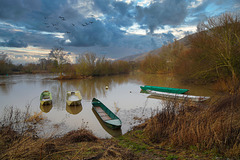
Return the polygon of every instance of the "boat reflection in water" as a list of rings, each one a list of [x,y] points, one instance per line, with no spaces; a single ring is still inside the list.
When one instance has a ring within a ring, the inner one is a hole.
[[[121,136],[122,135],[122,131],[121,128],[117,129],[112,129],[106,126],[102,119],[101,119],[94,109],[92,107],[92,110],[94,114],[105,131],[111,135],[111,136],[116,137]]]
[[[52,104],[48,105],[44,105],[40,104],[40,108],[42,112],[48,113],[52,108]]]
[[[80,105],[72,106],[66,105],[66,111],[71,114],[75,115],[81,112],[82,110],[82,105],[80,102]]]

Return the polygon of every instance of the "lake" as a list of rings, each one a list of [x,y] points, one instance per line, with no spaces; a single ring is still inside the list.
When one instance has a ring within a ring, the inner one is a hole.
[[[86,127],[93,132],[94,135],[101,138],[109,138],[113,136],[117,136],[125,133],[130,130],[134,126],[142,123],[144,119],[152,116],[156,110],[160,110],[164,104],[164,100],[159,98],[158,99],[149,97],[150,94],[140,93],[141,89],[140,88],[141,85],[153,85],[158,86],[190,89],[189,94],[203,96],[210,96],[214,93],[206,86],[201,86],[182,84],[178,79],[173,76],[165,75],[149,75],[137,72],[129,75],[121,75],[101,77],[97,77],[89,79],[73,80],[68,80],[60,81],[51,79],[57,76],[53,74],[28,74],[18,75],[0,76],[0,111],[1,115],[6,107],[12,106],[24,110],[27,105],[30,105],[30,110],[32,113],[37,112],[37,113],[42,112],[45,117],[50,120],[51,124],[64,124],[61,132],[65,133],[71,130],[77,129],[82,127]],[[91,101],[95,97],[101,101],[122,120],[122,125],[121,130],[112,130],[106,127],[98,118],[93,111]],[[75,107],[68,107],[66,104],[66,95],[67,91],[75,91],[79,90],[83,98],[81,102],[81,106]],[[39,98],[42,91],[49,90],[52,94],[53,98],[53,102],[52,106],[41,107]],[[105,89],[107,85],[109,89]]]

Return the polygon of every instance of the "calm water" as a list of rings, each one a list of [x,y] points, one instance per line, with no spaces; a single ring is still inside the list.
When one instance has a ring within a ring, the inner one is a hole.
[[[164,100],[152,98],[147,94],[141,92],[140,85],[153,85],[169,87],[184,88],[190,89],[188,94],[209,96],[213,93],[205,86],[198,86],[182,84],[175,78],[171,76],[161,75],[148,75],[137,73],[137,74],[114,76],[91,78],[93,79],[57,81],[49,79],[54,77],[54,75],[48,74],[22,75],[0,76],[0,110],[2,114],[5,107],[14,106],[24,111],[26,105],[31,105],[30,112],[43,112],[43,115],[49,119],[54,124],[64,123],[64,132],[79,128],[85,125],[97,136],[101,138],[108,138],[126,133],[129,130],[134,126],[142,122],[142,120],[151,116],[156,109],[161,109]],[[122,126],[121,130],[114,131],[108,128],[100,121],[98,119],[92,109],[91,101],[94,96],[100,100],[122,120]],[[66,92],[78,90],[81,92],[83,99],[81,103],[83,106],[73,107],[66,107]],[[41,107],[39,98],[40,93],[45,90],[49,90],[52,94],[53,98],[53,105],[49,107]],[[106,85],[110,87],[106,90]]]

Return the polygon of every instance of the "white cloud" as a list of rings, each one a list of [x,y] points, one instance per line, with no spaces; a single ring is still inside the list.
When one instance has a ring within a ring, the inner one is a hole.
[[[203,3],[203,0],[197,0],[195,1],[190,3],[188,7],[188,9],[195,8],[197,8],[199,6]]]

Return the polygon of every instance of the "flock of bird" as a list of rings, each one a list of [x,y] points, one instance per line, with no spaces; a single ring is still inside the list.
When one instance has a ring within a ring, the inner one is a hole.
[[[45,19],[44,23],[46,28],[54,27],[53,28],[53,29],[58,30],[59,30],[59,22],[51,23],[47,22],[48,18],[49,17],[44,17],[44,21]],[[83,27],[85,27],[94,23],[93,21],[87,21],[89,22],[81,23],[82,28]],[[62,16],[57,17],[62,21],[66,21],[66,18]],[[72,27],[75,27],[76,25],[77,24],[71,23]],[[72,33],[70,31],[66,31],[67,34]],[[92,16],[93,18],[93,15]]]

